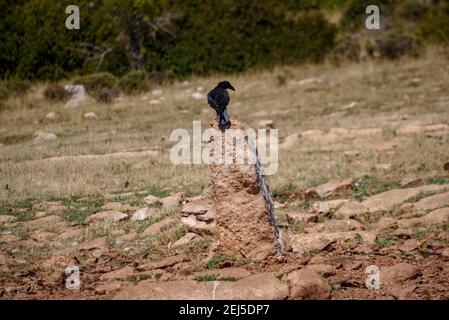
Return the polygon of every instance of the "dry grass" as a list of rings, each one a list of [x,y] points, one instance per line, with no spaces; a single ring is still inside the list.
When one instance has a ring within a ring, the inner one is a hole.
[[[335,178],[372,176],[380,186],[398,183],[404,176],[413,174],[428,178],[443,176],[442,165],[447,160],[448,136],[429,138],[421,135],[403,137],[393,155],[380,155],[373,150],[373,144],[395,138],[395,128],[411,123],[449,123],[449,66],[447,56],[432,50],[424,57],[417,60],[407,59],[391,62],[366,62],[339,67],[320,65],[297,67],[279,67],[271,71],[248,73],[242,75],[226,76],[238,90],[231,96],[230,115],[250,125],[259,119],[274,119],[281,140],[292,133],[313,129],[327,130],[338,127],[349,128],[383,128],[381,136],[365,136],[352,139],[340,139],[327,143],[301,140],[293,147],[279,153],[280,166],[277,174],[268,178],[273,191],[288,188],[304,189]],[[148,93],[137,96],[124,96],[107,105],[91,101],[76,109],[64,109],[62,103],[53,103],[43,99],[44,84],[36,86],[30,94],[7,102],[0,112],[0,202],[3,208],[33,200],[41,201],[58,198],[93,196],[156,189],[170,191],[182,191],[192,194],[200,192],[209,182],[208,167],[203,165],[173,166],[169,159],[170,148],[175,143],[168,141],[172,129],[183,128],[192,131],[192,120],[201,120],[205,129],[214,115],[205,100],[195,101],[190,96],[201,85],[206,93],[224,75],[205,78],[192,78],[187,86],[177,83],[160,87],[166,100],[159,105],[151,105],[149,101],[157,98]],[[79,158],[71,157],[58,161],[41,160],[57,156],[99,155],[117,152],[155,150],[159,152],[156,156],[140,155],[120,158],[108,157]],[[35,131],[55,132],[58,140],[38,143],[33,141]],[[300,85],[297,81],[308,78],[320,79],[319,83]],[[98,115],[98,120],[85,120],[83,114],[92,111]],[[347,158],[343,153],[348,150],[359,150],[360,156]],[[51,120],[44,116],[50,112],[56,112],[58,118]],[[390,169],[376,169],[377,164],[390,164]],[[341,107],[357,101],[357,106],[346,110]],[[286,79],[286,84],[282,86],[280,79]]]

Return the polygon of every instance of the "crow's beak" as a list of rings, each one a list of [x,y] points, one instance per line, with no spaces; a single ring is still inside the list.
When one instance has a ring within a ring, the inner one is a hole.
[[[235,88],[231,85],[229,89],[233,91],[235,91]]]

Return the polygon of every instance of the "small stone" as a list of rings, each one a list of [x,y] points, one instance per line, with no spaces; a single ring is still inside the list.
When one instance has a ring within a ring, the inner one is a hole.
[[[146,207],[136,210],[136,212],[132,215],[131,220],[132,221],[142,221],[151,217],[155,215],[155,211],[147,207]]]
[[[414,250],[417,250],[419,246],[419,243],[414,239],[408,239],[410,240],[406,240],[403,244],[398,247],[399,250],[405,252],[410,252]]]
[[[192,99],[197,100],[203,100],[205,97],[203,93],[199,92],[195,92],[191,95]]]
[[[170,196],[166,197],[160,199],[160,203],[161,202],[163,207],[172,207],[177,206],[183,201],[184,197],[182,193],[177,193]]]
[[[118,222],[127,218],[128,216],[127,214],[117,211],[112,210],[110,211],[104,211],[96,213],[90,216],[86,219],[86,222],[94,222],[103,221]]]
[[[44,132],[40,131],[36,133],[36,137],[35,137],[34,141],[39,142],[50,141],[58,139],[55,133],[48,132]]]
[[[380,272],[380,282],[381,286],[391,283],[399,282],[416,278],[421,274],[419,268],[413,265],[406,263],[400,263],[396,265],[389,267],[381,267]]]
[[[90,120],[96,120],[97,118],[97,116],[95,112],[88,112],[90,113],[85,113],[84,116],[85,119]]]
[[[351,177],[347,179],[342,179],[332,180],[324,184],[319,186],[314,189],[318,195],[322,198],[346,193],[350,190],[351,190],[354,183],[354,181]]]
[[[136,269],[140,271],[145,271],[164,268],[172,266],[178,263],[179,263],[191,260],[185,255],[174,255],[176,256],[171,256],[158,261],[150,261],[150,262],[139,265]]]
[[[176,247],[185,245],[196,239],[198,239],[202,238],[198,235],[194,233],[188,233],[176,241],[173,245],[173,247]]]
[[[143,200],[144,203],[149,206],[157,205],[161,204],[160,198],[153,195],[146,196]]]
[[[334,267],[332,265],[322,264],[310,264],[305,267],[306,270],[310,270],[319,275],[323,277],[327,277],[335,275],[336,272]]]
[[[331,289],[330,285],[323,280],[318,274],[310,270],[306,269],[294,271],[288,275],[287,279],[290,289],[290,294],[289,298],[297,300],[319,300],[330,299]]]
[[[105,281],[107,280],[120,279],[124,280],[129,278],[130,277],[131,277],[134,272],[134,268],[129,266],[127,266],[122,268],[103,274],[104,275],[100,276],[100,280]]]
[[[113,282],[102,284],[96,287],[95,289],[95,293],[100,294],[105,294],[119,290],[123,285],[124,284],[120,281],[113,281]]]
[[[153,224],[146,228],[142,234],[142,236],[147,237],[151,237],[156,235],[162,231],[177,224],[179,220],[175,218],[167,218],[169,219],[165,219]]]
[[[49,112],[46,116],[47,119],[55,119],[56,117],[56,113],[54,112]]]

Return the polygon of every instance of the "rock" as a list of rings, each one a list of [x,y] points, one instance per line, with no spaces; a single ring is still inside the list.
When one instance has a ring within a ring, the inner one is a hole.
[[[185,245],[196,239],[200,239],[201,238],[199,235],[189,232],[191,233],[188,233],[176,241],[173,245],[173,247],[176,247]]]
[[[106,238],[99,238],[86,242],[82,243],[76,247],[80,250],[86,250],[101,249],[105,251],[109,249],[109,245],[108,242]]]
[[[219,249],[223,254],[227,254],[238,258],[242,258],[262,260],[281,252],[281,247],[276,226],[272,226],[270,218],[274,214],[272,209],[273,203],[265,179],[260,173],[260,167],[255,166],[250,160],[242,164],[235,161],[226,164],[214,162],[214,150],[222,150],[221,157],[223,156],[223,149],[235,153],[238,145],[247,145],[247,132],[243,124],[233,119],[230,130],[225,132],[232,134],[231,139],[225,138],[222,131],[218,129],[217,123],[213,120],[211,133],[214,138],[209,141],[208,148],[212,155],[212,160],[210,166],[210,176],[214,194],[213,198],[216,210],[216,228],[219,240]],[[248,148],[255,157],[255,150]],[[194,215],[190,215],[191,224],[193,221]],[[218,151],[215,156],[218,157]]]
[[[335,199],[337,200],[333,200],[321,202],[315,202],[313,205],[313,211],[319,214],[327,214],[334,211],[338,210],[340,207],[349,202],[349,200],[345,199]]]
[[[287,218],[289,222],[294,223],[305,223],[314,222],[312,223],[318,222],[318,217],[316,214],[300,213],[294,213],[296,212],[290,213],[291,212],[287,213]]]
[[[338,209],[337,214],[341,216],[346,219],[352,219],[364,214],[368,212],[368,210],[362,203],[353,201],[350,201],[345,203]]]
[[[11,223],[15,222],[17,220],[16,217],[9,215],[0,215],[0,224]]]
[[[399,250],[405,252],[410,252],[419,248],[419,243],[414,239],[408,239],[410,240],[406,240],[403,244],[398,247]]]
[[[273,120],[260,120],[256,122],[254,126],[257,129],[273,129],[275,128]]]
[[[449,207],[445,208],[443,208],[434,210],[420,218],[419,218],[423,224],[429,225],[440,224],[447,222],[449,222]]]
[[[175,218],[168,218],[153,224],[146,228],[142,234],[142,236],[147,237],[151,237],[156,235],[162,231],[177,224],[179,220]]]
[[[413,300],[413,296],[412,294],[415,290],[418,287],[415,285],[412,285],[408,286],[404,287],[406,288],[395,289],[391,290],[390,293],[392,296],[400,300]]]
[[[159,199],[163,207],[171,207],[178,206],[183,201],[184,197],[185,196],[181,193],[177,193],[170,196]]]
[[[351,190],[354,183],[354,181],[351,177],[347,179],[342,179],[332,180],[326,183],[315,188],[314,189],[314,190],[321,198],[325,198],[330,196],[334,196],[338,195],[345,194],[350,190]]]
[[[132,276],[134,272],[134,268],[130,266],[126,266],[126,267],[121,268],[104,274],[100,276],[100,280],[102,281],[111,280],[117,280],[115,279],[123,280],[127,279]]]
[[[412,176],[410,176],[405,178],[400,182],[400,186],[403,187],[409,187],[418,184],[423,183],[423,179],[418,177]]]
[[[190,277],[193,281],[199,277],[212,276],[216,276],[217,280],[228,279],[235,280],[239,280],[243,278],[245,278],[251,275],[251,273],[245,269],[238,267],[231,267],[227,268],[197,272],[190,276]]]
[[[0,253],[0,266],[3,266],[8,264],[9,260],[7,256]]]
[[[267,300],[284,300],[288,295],[288,286],[277,279],[271,274],[262,273],[244,278],[235,282],[220,281],[212,282],[197,282],[193,280],[181,280],[161,282],[155,282],[151,280],[145,280],[140,282],[135,286],[129,286],[122,289],[113,299],[120,300],[126,299],[131,300],[186,300],[254,300],[258,299]]]
[[[449,206],[449,192],[445,192],[447,193],[438,194],[427,197],[424,198],[413,204],[411,208],[412,210],[417,211],[427,211],[440,208]]]
[[[86,222],[97,222],[101,221],[118,222],[127,218],[129,216],[128,215],[119,211],[112,210],[110,211],[104,211],[96,213],[90,216],[86,219]]]
[[[344,151],[344,156],[349,157],[347,158],[351,158],[359,156],[362,153],[358,150],[346,150],[348,151]]]
[[[192,99],[197,100],[201,100],[205,99],[205,95],[203,93],[199,92],[195,92],[191,95]]]
[[[169,300],[174,299],[181,300],[185,299],[192,300],[203,300],[212,299],[212,293],[214,285],[212,282],[204,282],[198,283],[193,280],[181,280],[162,282],[155,282],[151,279],[147,280],[141,281],[136,285],[130,285],[123,288],[112,298],[115,300]]]
[[[387,217],[381,217],[376,223],[370,224],[374,227],[378,229],[387,229],[389,228],[394,229],[398,227],[398,224],[396,219]]]
[[[349,232],[321,233],[303,234],[291,234],[290,236],[293,252],[298,252],[303,253],[309,251],[322,251],[331,244],[337,241],[344,240],[349,240],[356,241],[358,237],[361,237],[361,240],[369,244],[375,243],[376,235],[370,232],[364,231],[351,231]]]
[[[84,233],[85,230],[83,229],[70,229],[66,230],[63,230],[65,231],[56,237],[57,240],[61,240],[63,241],[69,239],[78,239],[82,237]]]
[[[398,225],[402,228],[409,228],[414,227],[420,225],[435,225],[444,223],[449,221],[449,208],[442,208],[434,210],[427,214],[421,217],[415,218],[404,219],[398,220]]]
[[[184,216],[188,216],[192,214],[194,215],[198,215],[205,214],[212,206],[212,205],[209,200],[205,199],[201,199],[199,200],[198,200],[186,203],[182,208],[181,213]]]
[[[297,270],[292,272],[288,275],[287,279],[290,289],[290,293],[289,298],[296,300],[322,300],[330,298],[331,291],[331,287],[319,275],[311,270],[305,269]]]
[[[146,197],[143,200],[144,203],[149,206],[157,205],[161,205],[160,198],[153,195],[150,195]]]
[[[342,110],[349,110],[354,108],[359,104],[355,101],[353,101],[348,104],[344,105],[339,108]]]
[[[392,232],[391,235],[400,238],[407,239],[411,237],[411,231],[408,229],[399,228]]]
[[[393,141],[381,142],[374,145],[374,150],[379,153],[390,152],[392,151],[398,146],[399,142],[395,140],[391,140]]]
[[[315,225],[312,229],[316,232],[342,232],[360,230],[365,230],[365,228],[363,224],[355,220],[350,219],[336,220],[332,219],[334,220],[327,220],[323,223]]]
[[[120,281],[114,281],[112,282],[111,282],[103,284],[100,285],[95,288],[95,293],[100,294],[105,294],[113,292],[119,290],[123,285],[124,284]]]
[[[50,112],[45,116],[47,119],[51,119],[52,120],[56,118],[56,113],[54,112]]]
[[[149,218],[153,216],[155,216],[156,212],[154,210],[147,207],[137,209],[133,215],[132,214],[131,221],[142,221]]]
[[[407,263],[400,263],[396,265],[388,267],[380,267],[380,285],[386,285],[392,283],[400,282],[413,279],[417,277],[421,274],[418,267]]]
[[[400,128],[395,131],[399,135],[409,135],[427,133],[432,133],[440,131],[444,132],[449,131],[449,125],[445,124],[422,125],[417,124],[411,124],[413,125],[408,125]]]
[[[39,142],[50,141],[58,139],[55,133],[38,131],[34,140],[34,141]]]
[[[55,215],[51,215],[45,217],[29,221],[24,224],[25,227],[29,229],[35,229],[40,228],[53,227],[63,225],[65,224],[64,220],[60,217]]]
[[[37,231],[33,233],[30,236],[31,239],[41,243],[47,242],[49,240],[55,237],[56,235],[55,233],[43,231]]]
[[[214,235],[216,232],[216,225],[215,221],[211,220],[207,221],[203,221],[197,220],[196,216],[192,214],[187,217],[182,217],[181,220],[184,226],[187,230],[187,231],[195,233],[199,235]]]
[[[397,189],[386,191],[368,198],[362,202],[362,205],[366,207],[368,211],[372,213],[380,211],[390,211],[396,207],[409,200],[415,197],[419,196],[428,192],[436,192],[441,190],[446,190],[447,186],[441,185],[429,185],[420,187],[401,189]]]
[[[323,277],[327,277],[335,275],[336,272],[334,267],[332,265],[322,264],[310,264],[305,267],[306,270],[309,270]]]
[[[70,98],[64,106],[64,108],[77,108],[80,104],[88,99],[88,95],[87,94],[84,86],[82,85],[67,85],[66,84],[65,89],[68,93],[70,96]]]
[[[286,137],[283,142],[279,144],[279,149],[289,149],[293,147],[299,140],[299,135],[297,132]]]
[[[274,277],[274,275],[270,273],[262,273],[249,276],[235,282],[219,282],[219,286],[215,288],[215,295],[212,296],[213,299],[222,300],[283,300],[287,298],[289,294],[289,289],[286,284]]]
[[[96,120],[97,118],[97,116],[95,112],[88,112],[90,113],[85,113],[84,116],[85,119],[90,120]]]
[[[140,265],[135,268],[139,271],[145,271],[164,268],[169,267],[182,262],[191,260],[185,255],[174,255],[176,256],[171,256],[158,261],[151,261]]]

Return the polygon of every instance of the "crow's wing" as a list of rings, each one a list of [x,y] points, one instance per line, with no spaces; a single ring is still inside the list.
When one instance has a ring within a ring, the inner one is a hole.
[[[209,92],[207,96],[208,100],[208,104],[218,113],[220,109],[220,108],[215,99],[216,94],[215,94],[214,90],[213,90]]]
[[[223,113],[229,103],[230,99],[229,95],[227,91],[223,89],[221,89],[215,100],[217,104],[219,107],[219,112],[220,114]]]

